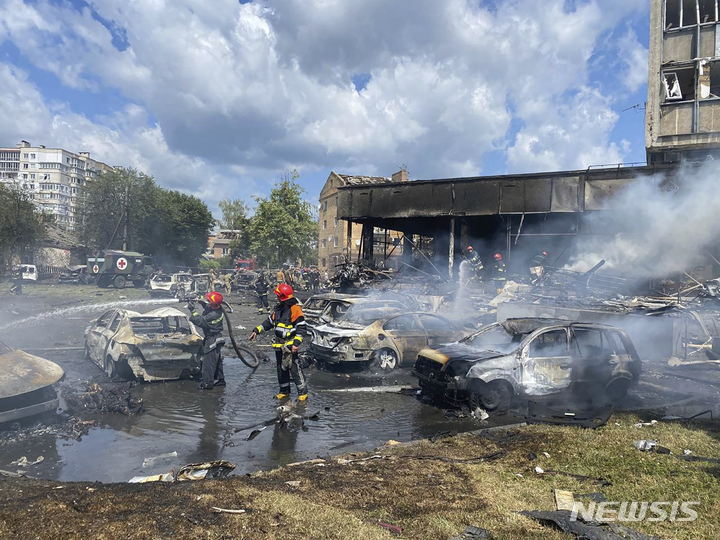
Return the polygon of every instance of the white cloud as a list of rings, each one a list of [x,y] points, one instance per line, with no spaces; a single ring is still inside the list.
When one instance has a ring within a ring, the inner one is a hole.
[[[625,87],[632,92],[639,90],[643,85],[647,83],[648,75],[648,49],[640,43],[634,31],[630,29],[618,40],[619,55],[624,68],[622,72],[621,79]]]
[[[309,170],[328,168],[386,174],[406,163],[418,178],[480,173],[486,152],[506,149],[510,170],[556,169],[622,159],[623,152],[609,138],[617,118],[610,101],[589,85],[587,65],[605,33],[644,8],[644,0],[588,0],[567,11],[564,0],[515,0],[504,2],[492,13],[475,0],[293,0],[240,4],[235,0],[187,0],[163,1],[87,0],[127,43],[123,51],[113,46],[113,34],[87,10],[78,11],[68,3],[5,1],[0,10],[0,40],[10,40],[37,67],[54,72],[66,86],[93,91],[112,86],[136,106],[115,112],[113,118],[95,121],[66,110],[52,117],[60,122],[55,135],[96,145],[95,153],[124,164],[145,167],[166,185],[184,187],[216,201],[220,182],[206,179],[240,168],[256,178],[274,176],[272,172],[289,166]],[[350,81],[358,72],[371,74],[366,88],[358,93]],[[523,126],[513,141],[508,139],[513,119]],[[147,114],[158,120],[148,127]]]

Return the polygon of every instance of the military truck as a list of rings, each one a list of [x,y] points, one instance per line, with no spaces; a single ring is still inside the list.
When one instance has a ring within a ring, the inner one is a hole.
[[[129,281],[137,288],[142,288],[152,273],[156,271],[155,262],[153,257],[134,252],[107,250],[88,258],[87,267],[91,274],[95,276],[97,285],[102,288],[106,288],[112,285],[118,289],[123,289]]]

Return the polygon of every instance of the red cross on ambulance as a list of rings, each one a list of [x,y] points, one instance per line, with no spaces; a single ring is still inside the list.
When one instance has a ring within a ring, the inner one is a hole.
[[[127,267],[127,260],[124,258],[122,257],[117,260],[116,265],[118,269],[123,270]]]

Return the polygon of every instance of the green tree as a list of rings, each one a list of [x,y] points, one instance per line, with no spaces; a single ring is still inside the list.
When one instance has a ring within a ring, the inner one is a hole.
[[[95,182],[89,183],[85,191],[85,210],[83,216],[82,239],[87,246],[98,249],[122,249],[126,219],[128,224],[127,245],[128,249],[155,256],[161,264],[194,266],[207,248],[208,236],[215,222],[205,203],[195,197],[178,192],[159,188],[152,177],[131,169],[118,168],[103,173]]]
[[[279,266],[285,262],[295,262],[298,258],[307,261],[317,257],[316,247],[318,227],[312,204],[303,200],[304,190],[296,181],[299,177],[297,171],[283,173],[268,198],[255,197],[257,208],[249,223],[250,250],[260,261],[271,266]]]
[[[234,259],[241,256],[249,256],[250,244],[248,230],[250,219],[247,217],[248,211],[247,205],[240,199],[232,199],[226,198],[219,202],[219,207],[222,212],[222,217],[218,222],[219,228],[240,231],[239,235],[229,244],[230,258]]]
[[[0,271],[8,267],[12,262],[15,256],[22,256],[25,251],[35,246],[45,236],[45,222],[52,220],[39,213],[36,208],[29,194],[17,188],[0,184],[0,238]]]

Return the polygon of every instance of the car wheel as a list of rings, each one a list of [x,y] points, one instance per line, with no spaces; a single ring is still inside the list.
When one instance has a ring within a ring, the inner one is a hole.
[[[399,360],[397,354],[394,350],[387,348],[383,348],[375,353],[375,358],[374,365],[385,371],[391,371],[399,366]]]
[[[626,379],[617,379],[610,382],[610,383],[606,388],[606,394],[611,403],[616,403],[621,401],[625,399],[627,395],[631,382],[630,380]]]
[[[484,386],[476,385],[468,392],[468,399],[471,410],[474,410],[479,407],[486,411],[496,414],[503,414],[508,411],[511,403],[512,396],[512,392],[509,386],[505,383],[501,381],[494,381]]]
[[[115,378],[117,372],[116,367],[115,361],[109,356],[106,358],[105,365],[105,370],[108,376],[111,380]]]
[[[134,287],[137,288],[143,288],[143,287],[145,284],[146,283],[142,280],[134,280],[133,283]]]
[[[114,278],[113,283],[115,288],[118,289],[122,289],[124,288],[126,283],[126,279],[123,275],[118,275]]]

